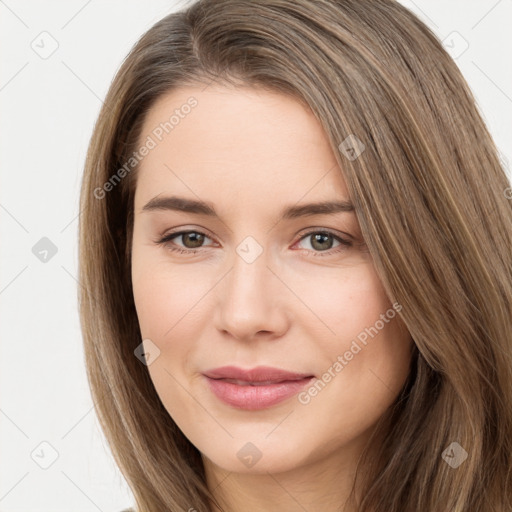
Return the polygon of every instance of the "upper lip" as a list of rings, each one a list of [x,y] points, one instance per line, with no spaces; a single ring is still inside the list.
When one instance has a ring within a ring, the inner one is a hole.
[[[315,376],[310,373],[303,373],[291,372],[283,369],[265,366],[260,366],[250,369],[245,369],[233,366],[224,366],[218,368],[212,369],[204,372],[203,374],[214,379],[235,379],[247,382],[263,382],[267,381],[278,382],[302,379]]]

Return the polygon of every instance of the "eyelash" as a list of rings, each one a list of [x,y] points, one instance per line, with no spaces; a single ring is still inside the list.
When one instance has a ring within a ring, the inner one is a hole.
[[[308,253],[313,253],[313,256],[329,256],[343,251],[352,246],[352,242],[342,238],[328,230],[324,229],[320,230],[312,230],[304,234],[299,238],[298,242],[314,234],[322,234],[330,235],[341,243],[337,248],[322,251],[317,251],[305,249]],[[195,230],[185,230],[187,231],[182,231],[171,233],[155,241],[156,244],[164,246],[170,251],[182,254],[194,254],[199,252],[200,248],[196,249],[180,248],[170,245],[171,240],[185,234],[195,233],[210,239],[205,233]]]

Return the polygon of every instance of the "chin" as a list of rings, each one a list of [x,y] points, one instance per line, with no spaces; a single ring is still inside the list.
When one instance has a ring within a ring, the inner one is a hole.
[[[279,473],[289,471],[301,465],[301,458],[298,457],[298,447],[302,443],[295,443],[294,446],[287,447],[276,437],[273,443],[268,440],[260,441],[254,438],[252,441],[242,441],[238,439],[233,439],[231,446],[218,446],[221,450],[213,452],[210,449],[207,454],[203,452],[203,458],[209,459],[212,463],[226,471],[245,474],[256,474]]]

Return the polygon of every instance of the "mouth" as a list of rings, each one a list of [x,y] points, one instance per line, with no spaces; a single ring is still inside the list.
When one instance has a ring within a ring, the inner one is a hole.
[[[269,408],[287,400],[298,393],[316,378],[311,374],[299,374],[271,368],[250,370],[249,371],[224,367],[215,371],[210,371],[203,374],[207,382],[208,387],[215,397],[225,404],[238,409],[252,411]],[[222,373],[230,373],[238,373],[238,377],[228,376],[218,376]],[[250,377],[240,378],[243,372],[253,375]],[[269,378],[271,372],[274,376]]]
[[[240,385],[249,384],[255,385],[262,384],[274,384],[285,381],[290,381],[299,380],[315,376],[310,373],[301,373],[268,366],[260,366],[250,369],[245,369],[233,366],[225,366],[205,371],[204,375],[212,379],[223,379]]]

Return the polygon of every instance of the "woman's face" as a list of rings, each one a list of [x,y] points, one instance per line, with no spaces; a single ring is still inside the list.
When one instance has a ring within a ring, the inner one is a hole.
[[[150,375],[160,399],[184,434],[213,465],[234,472],[280,472],[328,460],[337,465],[358,453],[373,426],[400,391],[409,370],[411,338],[398,317],[399,305],[390,303],[362,239],[356,214],[345,208],[314,208],[308,204],[348,202],[350,198],[339,167],[316,118],[291,97],[259,90],[210,87],[204,89],[192,87],[177,89],[160,99],[148,113],[140,140],[141,158],[136,191],[132,259],[133,292]],[[269,373],[204,375],[226,365],[248,370],[263,366],[300,374],[292,376]]]

